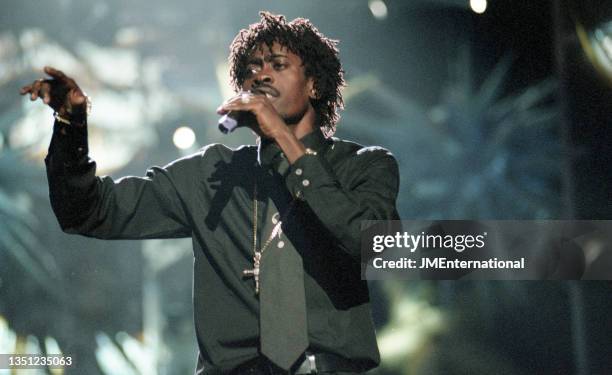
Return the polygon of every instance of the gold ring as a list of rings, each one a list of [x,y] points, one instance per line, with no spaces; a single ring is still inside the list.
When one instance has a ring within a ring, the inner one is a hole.
[[[241,102],[244,104],[248,104],[250,101],[250,94],[247,92],[245,92],[241,94]]]

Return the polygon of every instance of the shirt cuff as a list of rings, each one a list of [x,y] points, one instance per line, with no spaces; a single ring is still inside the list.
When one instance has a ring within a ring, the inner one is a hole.
[[[49,149],[49,153],[59,154],[66,165],[71,165],[76,163],[88,154],[87,126],[67,125],[55,120],[51,146]]]

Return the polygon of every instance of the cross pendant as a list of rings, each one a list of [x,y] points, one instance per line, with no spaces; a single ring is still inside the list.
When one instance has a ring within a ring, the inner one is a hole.
[[[261,252],[257,251],[256,251],[253,258],[253,269],[247,269],[243,270],[243,275],[247,277],[253,276],[255,283],[255,294],[259,294],[259,278],[260,268]]]

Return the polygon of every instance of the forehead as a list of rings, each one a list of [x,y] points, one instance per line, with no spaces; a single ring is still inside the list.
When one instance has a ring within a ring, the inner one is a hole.
[[[301,58],[297,55],[292,52],[285,46],[275,41],[270,47],[265,43],[259,43],[248,56],[247,60],[258,60],[262,59],[267,60],[271,58],[278,57],[285,57],[291,60],[296,61],[301,63]]]

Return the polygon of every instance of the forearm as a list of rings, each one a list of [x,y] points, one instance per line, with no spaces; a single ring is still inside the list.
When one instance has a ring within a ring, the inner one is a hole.
[[[85,121],[79,126],[67,125],[55,120],[53,134],[48,154],[45,161],[49,186],[49,193],[52,207],[63,230],[77,225],[83,221],[95,203],[96,179],[95,175],[96,165],[88,156],[87,131]]]
[[[294,163],[286,180],[287,187],[296,198],[304,200],[329,232],[334,236],[345,251],[354,258],[358,258],[360,253],[360,244],[361,224],[362,220],[395,220],[400,219],[396,210],[396,200],[399,182],[398,166],[391,155],[382,155],[356,169],[354,178],[349,182],[345,179],[338,178],[333,169],[322,155],[306,154]]]
[[[276,143],[285,155],[290,164],[292,164],[306,153],[306,149],[304,146],[293,133],[291,130],[287,129],[275,138]]]

